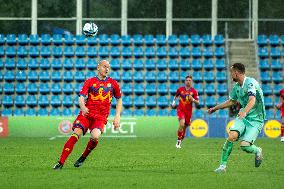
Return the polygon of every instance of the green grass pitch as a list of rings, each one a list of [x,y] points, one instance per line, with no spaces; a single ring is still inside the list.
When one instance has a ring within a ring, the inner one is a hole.
[[[91,154],[82,167],[78,168],[73,167],[73,163],[81,154],[88,140],[87,138],[82,138],[76,145],[73,152],[67,160],[63,169],[55,172],[52,168],[56,162],[64,144],[67,138],[58,138],[54,140],[49,140],[46,138],[9,138],[0,140],[0,188],[53,188],[143,188],[243,188],[284,188],[284,144],[277,139],[271,139],[263,138],[257,140],[256,145],[263,147],[264,157],[265,158],[260,168],[254,168],[254,155],[248,154],[240,150],[239,143],[235,143],[228,165],[227,173],[218,175],[213,172],[219,163],[221,149],[225,139],[187,139],[183,142],[182,149],[175,149],[176,138],[102,138],[98,146]]]

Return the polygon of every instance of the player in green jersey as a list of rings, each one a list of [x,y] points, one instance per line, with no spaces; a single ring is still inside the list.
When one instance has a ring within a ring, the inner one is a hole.
[[[245,66],[241,63],[236,63],[231,66],[230,70],[232,79],[236,83],[234,84],[229,96],[229,100],[226,101],[207,110],[210,115],[217,110],[227,108],[233,105],[238,101],[242,107],[239,112],[235,120],[233,125],[230,129],[229,136],[224,144],[222,152],[220,166],[214,171],[217,173],[221,173],[226,171],[227,162],[233,147],[233,142],[240,140],[240,146],[243,151],[250,153],[255,154],[255,167],[259,167],[261,163],[263,158],[262,153],[262,149],[254,145],[255,140],[261,131],[263,127],[265,118],[265,111],[263,93],[261,88],[256,80],[245,75]]]

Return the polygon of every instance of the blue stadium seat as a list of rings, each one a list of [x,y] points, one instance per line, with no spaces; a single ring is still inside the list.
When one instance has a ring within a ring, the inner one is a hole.
[[[133,52],[134,57],[137,58],[143,58],[144,57],[144,53],[142,47],[134,47]]]
[[[40,61],[39,67],[43,70],[49,70],[51,66],[51,65],[48,58],[42,58]]]
[[[145,102],[146,102],[146,106],[149,108],[153,108],[156,107],[157,103],[156,97],[154,96],[147,96]]]
[[[177,48],[173,47],[170,47],[168,50],[168,56],[171,58],[177,58],[179,56],[179,52],[178,52]]]
[[[274,95],[279,95],[280,90],[283,89],[283,85],[279,84],[275,84],[277,85],[274,85],[273,92]]]
[[[176,46],[178,43],[178,39],[176,35],[170,35],[168,38],[168,44],[171,46]]]
[[[72,111],[69,109],[63,109],[62,112],[62,116],[72,116]]]
[[[268,50],[266,47],[262,47],[258,48],[258,56],[261,58],[268,58],[269,57]]]
[[[214,84],[206,84],[204,92],[208,95],[214,95],[215,93],[215,88]]]
[[[225,52],[224,47],[219,47],[215,48],[215,56],[218,58],[223,58],[225,56]]]
[[[167,84],[159,84],[157,88],[157,90],[158,94],[163,95],[167,95],[169,91],[168,86],[167,88]]]
[[[127,70],[125,71],[129,70],[132,70],[132,63],[130,59],[123,59],[121,63],[123,63],[121,65],[123,70]]]
[[[25,59],[23,58],[18,58],[17,65],[17,69],[20,70],[26,70],[28,66],[27,67],[27,63]]]
[[[200,107],[204,108],[205,104],[203,97],[204,96],[199,96],[199,107]],[[199,92],[199,91],[198,90],[198,92]]]
[[[14,102],[16,107],[24,107],[26,104],[25,99],[23,95],[19,95],[15,96]]]
[[[0,57],[4,57],[5,53],[4,48],[3,46],[0,46]]]
[[[191,54],[193,58],[200,58],[202,55],[200,47],[193,47],[192,50]]]
[[[40,50],[40,53],[41,57],[46,58],[50,57],[51,55],[51,51],[49,46],[42,46]]]
[[[19,109],[17,108],[15,109],[13,114],[15,115],[13,116],[24,116],[25,115],[25,111],[24,113],[23,109]]]
[[[205,59],[203,63],[203,66],[205,70],[210,71],[214,70],[215,65],[214,64],[212,59]]]
[[[145,90],[146,94],[151,95],[155,95],[157,91],[156,85],[154,84],[147,84],[145,88]]]
[[[169,75],[169,81],[172,82],[179,82],[180,78],[179,80],[179,72],[177,71],[172,71],[174,72],[170,72]]]
[[[146,71],[145,78],[146,82],[155,82],[156,80],[156,73],[153,71],[148,71],[147,73]]]
[[[30,46],[29,53],[30,57],[35,58],[39,57],[39,51],[37,46]]]
[[[1,115],[4,116],[9,117],[13,115],[12,110],[13,109],[3,109]]]
[[[4,83],[3,86],[3,90],[4,94],[9,95],[14,94],[15,90],[15,88],[14,84],[10,83]]]
[[[214,41],[215,45],[219,46],[224,45],[224,39],[223,35],[217,35],[214,37]]]
[[[266,118],[269,119],[274,119],[275,118],[275,114],[273,110],[266,110]]]
[[[73,82],[73,75],[71,71],[65,71],[63,74],[63,80],[67,82]]]
[[[41,37],[41,43],[44,45],[50,45],[52,40],[51,41],[51,37],[50,34],[42,34]]]
[[[142,60],[143,59],[139,59],[135,58],[133,64],[133,68],[137,71],[143,70],[144,68],[144,64]]]
[[[125,95],[132,95],[133,91],[132,84],[126,84],[128,83],[124,84],[123,84],[121,88],[122,93]]]
[[[19,46],[17,50],[17,53],[18,57],[25,58],[23,57],[27,57],[28,53],[28,52],[25,46]]]
[[[0,34],[0,45],[4,45],[5,43],[5,35],[4,34]]]
[[[52,37],[53,44],[56,45],[62,45],[63,43],[63,38],[61,34],[54,34]]]
[[[50,93],[50,87],[48,83],[40,83],[39,87],[39,91],[41,95],[42,94],[45,95]]]
[[[193,110],[193,118],[197,119],[198,118],[204,118],[205,116],[204,117],[204,112],[202,110],[198,109],[197,108],[194,112]]]
[[[62,101],[62,105],[65,107],[72,107],[73,105],[73,100],[72,96],[64,96]]]
[[[15,87],[15,91],[17,95],[22,95],[26,93],[26,87],[24,83],[17,83]],[[0,95],[2,93],[0,88]],[[0,87],[1,89],[1,85]]]
[[[64,69],[68,70],[72,70],[74,66],[74,64],[73,59],[69,58],[65,58],[63,64]],[[89,61],[91,60],[90,58]]]
[[[14,70],[15,68],[15,62],[14,58],[6,58],[5,66],[7,70]]]
[[[281,53],[279,48],[275,47],[271,47],[270,52],[270,57],[275,58],[280,58],[281,57]]]
[[[82,46],[77,46],[75,52],[76,57],[81,58],[85,57],[86,51],[85,53],[85,48]]]
[[[25,111],[25,115],[28,116],[36,116],[36,111],[33,109],[28,109]]]
[[[4,80],[7,82],[11,82],[15,81],[15,75],[13,71],[8,71],[6,72],[5,72],[4,76]]]
[[[132,116],[132,111],[129,109],[123,109],[122,114],[122,116]]]
[[[39,37],[37,34],[32,34],[29,36],[30,44],[33,45],[39,45],[40,42]]]
[[[186,71],[182,71],[184,72],[180,72],[180,80],[184,82],[185,81],[185,77],[191,74]],[[202,76],[201,72],[198,72],[197,76],[199,77],[196,77],[198,78],[194,80],[197,82],[200,82],[200,77],[198,75],[201,74],[201,76]]]
[[[169,59],[168,62],[168,68],[172,71],[179,70],[179,64],[177,60],[178,59]]]
[[[212,107],[216,105],[216,99],[212,96],[207,96],[205,102],[206,106],[208,107]]]
[[[273,71],[275,71],[279,70],[279,72],[282,68],[282,66],[280,60],[281,59],[272,59],[271,62],[271,67]]]
[[[51,86],[51,90],[52,94],[57,94],[55,95],[61,94],[62,90],[60,84],[58,83],[53,83]]]
[[[6,43],[9,45],[16,45],[17,44],[16,35],[14,34],[7,34],[6,37]]]
[[[145,50],[145,56],[148,58],[154,58],[155,56],[155,49],[152,47],[146,47]]]
[[[29,83],[27,86],[27,92],[32,95],[39,93],[38,92],[38,86],[34,83]]]
[[[171,95],[175,95],[177,90],[179,87],[179,85],[177,84],[170,84],[169,91]]]
[[[201,59],[193,59],[192,62],[192,69],[195,70],[201,70],[202,68]]]
[[[121,77],[124,82],[132,82],[133,78],[132,80],[132,72],[130,71],[126,71],[124,72],[123,72]]]
[[[122,57],[125,58],[131,58],[132,56],[132,52],[130,48],[131,47],[123,47],[121,53]]]
[[[272,108],[274,104],[273,105],[273,101],[271,97],[265,97],[264,100],[264,104],[266,108]]]
[[[167,69],[168,67],[166,59],[158,59],[156,63],[156,66],[159,71],[163,71]]]
[[[28,104],[28,107],[36,107],[38,103],[37,96],[33,95],[29,95],[28,97],[27,95],[26,102],[27,106]]]
[[[158,97],[157,101],[157,105],[161,108],[165,108],[169,106],[169,102],[170,103],[168,98],[165,96],[161,96],[159,97]]]
[[[52,63],[51,62],[52,69],[57,70],[61,70],[63,65],[61,59],[57,58],[53,58]]]
[[[133,105],[133,101],[132,96],[124,96],[123,99],[123,107],[128,108],[132,107]]]
[[[179,38],[179,44],[182,46],[188,46],[189,44],[189,39],[188,35],[180,35]]]
[[[278,46],[279,44],[279,39],[278,35],[270,35],[269,38],[269,42],[271,46]]]
[[[50,80],[50,76],[49,71],[41,71],[39,74],[39,80],[43,82],[49,82]]]
[[[98,53],[97,55],[97,49],[95,47],[89,46],[87,50],[87,55],[90,59],[91,58],[97,57]]]
[[[206,58],[212,58],[214,55],[214,53],[211,47],[205,47],[203,50],[202,55]]]
[[[52,49],[52,53],[53,57],[58,58],[62,57],[63,53],[62,48],[59,46],[54,46]]]
[[[168,116],[169,114],[168,110],[166,109],[159,109],[157,112],[157,116]]]
[[[83,83],[76,83],[74,87],[74,90],[77,95],[79,95],[79,93],[81,90],[83,86]]]
[[[61,106],[61,101],[59,96],[51,96],[50,103],[51,106],[53,107],[57,107]]]
[[[5,96],[7,95],[3,96],[2,101],[2,105],[5,107],[12,107],[13,105],[13,97],[11,96]]]
[[[61,82],[62,80],[61,76],[61,72],[59,71],[56,71],[52,72],[51,76],[51,80],[54,82]]]
[[[274,71],[276,72],[272,72],[272,79],[274,83],[281,83],[282,82],[283,84],[283,73],[280,71]]]
[[[65,46],[64,51],[63,53],[65,57],[71,58],[74,57],[74,50],[72,46]]]
[[[125,35],[121,37],[123,47],[124,46],[128,46],[132,44],[131,37],[132,36],[126,35]]]
[[[134,87],[134,91],[135,95],[144,95],[145,93],[145,88],[144,84],[140,83],[142,84],[135,84]]]
[[[196,83],[195,82],[194,87],[198,92],[199,95],[203,95],[204,93],[204,85],[203,87],[202,83]]]
[[[218,84],[217,87],[217,92],[219,95],[223,95],[227,94],[228,90],[227,85],[225,84]]]
[[[73,35],[65,35],[64,37],[64,41],[65,45],[71,46],[75,44],[75,39]]]
[[[98,36],[99,42],[99,44],[102,45],[100,46],[109,45],[109,41],[108,36],[107,34],[102,34]]]
[[[158,58],[166,58],[167,56],[167,51],[166,47],[158,47],[156,51],[156,54]]]
[[[120,61],[119,59],[111,59],[110,61],[111,69],[115,70],[119,70],[121,68]]]
[[[166,45],[166,36],[164,35],[156,35],[156,43],[158,46],[162,46]]]
[[[145,114],[144,110],[142,109],[135,109],[133,113],[134,116],[144,116]]]
[[[266,96],[274,94],[272,92],[272,86],[267,84],[263,84],[262,86],[263,94]]]
[[[268,61],[268,59],[260,59],[259,62],[259,67],[261,70],[265,70],[270,69],[270,65]]]
[[[97,42],[97,37],[95,36],[93,37],[91,37],[87,38],[87,42],[89,46],[92,46],[97,45],[98,41]]]
[[[146,59],[145,62],[145,67],[147,71],[155,70],[156,68],[156,64],[154,60],[152,59]]]
[[[209,46],[213,45],[213,40],[211,35],[203,35],[202,38],[203,43],[205,46]]]
[[[180,62],[180,66],[181,70],[186,71],[184,70],[189,70],[190,68],[190,64],[189,60],[185,59],[181,59]]]
[[[227,75],[225,71],[217,71],[216,76],[216,81],[219,82],[226,82],[227,80]]]
[[[113,47],[114,46],[120,45],[120,36],[117,34],[112,34],[110,37],[110,43]]]
[[[99,47],[98,52],[99,57],[104,58],[108,57],[109,55],[108,48],[104,46],[100,46],[102,47]]]
[[[162,71],[159,71],[157,74],[157,80],[159,83],[163,83],[168,81],[168,77],[166,72]]]
[[[27,75],[25,71],[20,71],[16,72],[16,81],[19,82],[25,82],[27,79]]]
[[[153,46],[155,44],[155,40],[153,35],[145,35],[144,40],[144,41],[147,47],[148,46]]]
[[[268,71],[264,71],[260,73],[260,76],[261,82],[266,83],[267,82],[271,82],[271,77],[269,72]]]
[[[82,45],[86,45],[86,37],[83,35],[76,35],[76,44],[80,46]]]
[[[260,46],[266,46],[268,44],[268,40],[266,35],[258,35],[257,40],[257,44]]]
[[[180,57],[183,58],[189,58],[191,55],[190,51],[187,47],[184,47],[180,48]]]
[[[222,109],[218,111],[218,117],[225,118],[229,117],[229,113],[228,110]]]
[[[139,46],[143,45],[143,36],[139,34],[137,34],[133,36],[133,43],[135,46]]]
[[[119,58],[120,56],[120,51],[118,47],[112,47],[110,50],[110,56],[113,58]]]
[[[216,61],[216,65],[215,65],[217,69],[218,70],[222,70],[226,68],[225,60],[223,59],[218,59],[217,57]]]
[[[62,112],[57,108],[52,108],[50,111],[49,115],[52,116],[61,116],[62,114]]]
[[[121,79],[120,73],[118,72],[111,72],[110,75],[110,77],[119,82]]]
[[[13,46],[9,46],[7,47],[6,48],[6,56],[10,58],[14,58],[16,56],[17,52],[15,47]]]
[[[142,72],[134,72],[133,77],[133,79],[135,82],[136,83],[144,82],[144,73]]]
[[[191,35],[191,44],[195,46],[197,46],[201,45],[202,40],[201,39],[199,35]]]
[[[215,80],[215,74],[214,73],[216,72],[211,71],[208,71],[204,72],[204,80],[208,83],[216,81]]]
[[[84,72],[80,71],[76,72],[76,73],[74,77],[75,81],[78,82],[84,82],[85,80],[85,76]]]
[[[150,117],[158,115],[157,114],[157,113],[155,109],[147,109],[146,112],[146,116],[150,116]]]

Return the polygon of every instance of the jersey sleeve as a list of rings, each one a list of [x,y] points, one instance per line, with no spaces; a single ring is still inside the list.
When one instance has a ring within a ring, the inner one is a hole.
[[[229,97],[229,99],[236,101],[237,101],[237,96],[236,89],[235,85],[230,92]]]
[[[86,97],[89,91],[91,81],[90,83],[90,79],[87,79],[84,84],[79,94],[79,96],[83,96]]]
[[[113,93],[115,98],[117,99],[121,98],[122,95],[120,87],[118,83],[116,82],[118,81],[113,80]]]
[[[253,82],[249,82],[247,87],[248,89],[247,93],[249,97],[250,96],[256,96],[256,87],[254,83]]]

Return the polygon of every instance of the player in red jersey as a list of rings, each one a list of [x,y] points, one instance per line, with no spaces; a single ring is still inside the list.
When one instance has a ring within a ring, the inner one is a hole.
[[[281,142],[284,142],[284,88],[280,90],[280,100],[279,104],[276,105],[276,108],[280,110],[282,120],[281,127]]]
[[[176,148],[181,148],[181,143],[185,136],[185,133],[187,128],[190,124],[192,115],[192,107],[194,102],[197,106],[199,104],[199,100],[198,93],[192,86],[192,76],[190,75],[185,77],[185,86],[178,88],[178,89],[174,97],[172,104],[171,103],[172,108],[176,108],[176,98],[179,97],[179,104],[177,108],[177,114],[179,122],[179,128],[177,132],[178,140],[177,138]]]
[[[74,146],[82,134],[85,135],[88,129],[91,133],[91,137],[83,153],[79,159],[75,162],[74,167],[80,167],[83,163],[92,150],[97,146],[99,137],[100,137],[104,130],[105,125],[107,121],[111,105],[112,96],[117,99],[116,114],[113,121],[113,125],[115,129],[119,128],[120,124],[120,115],[122,108],[121,92],[118,82],[108,76],[110,70],[110,66],[109,61],[103,60],[97,65],[98,75],[92,78],[87,79],[84,84],[80,92],[79,97],[79,105],[81,110],[79,114],[75,120],[73,124],[73,133],[70,137],[66,142],[63,149],[62,153],[58,162],[53,168],[57,170],[62,168],[65,162],[65,161],[72,151]]]

